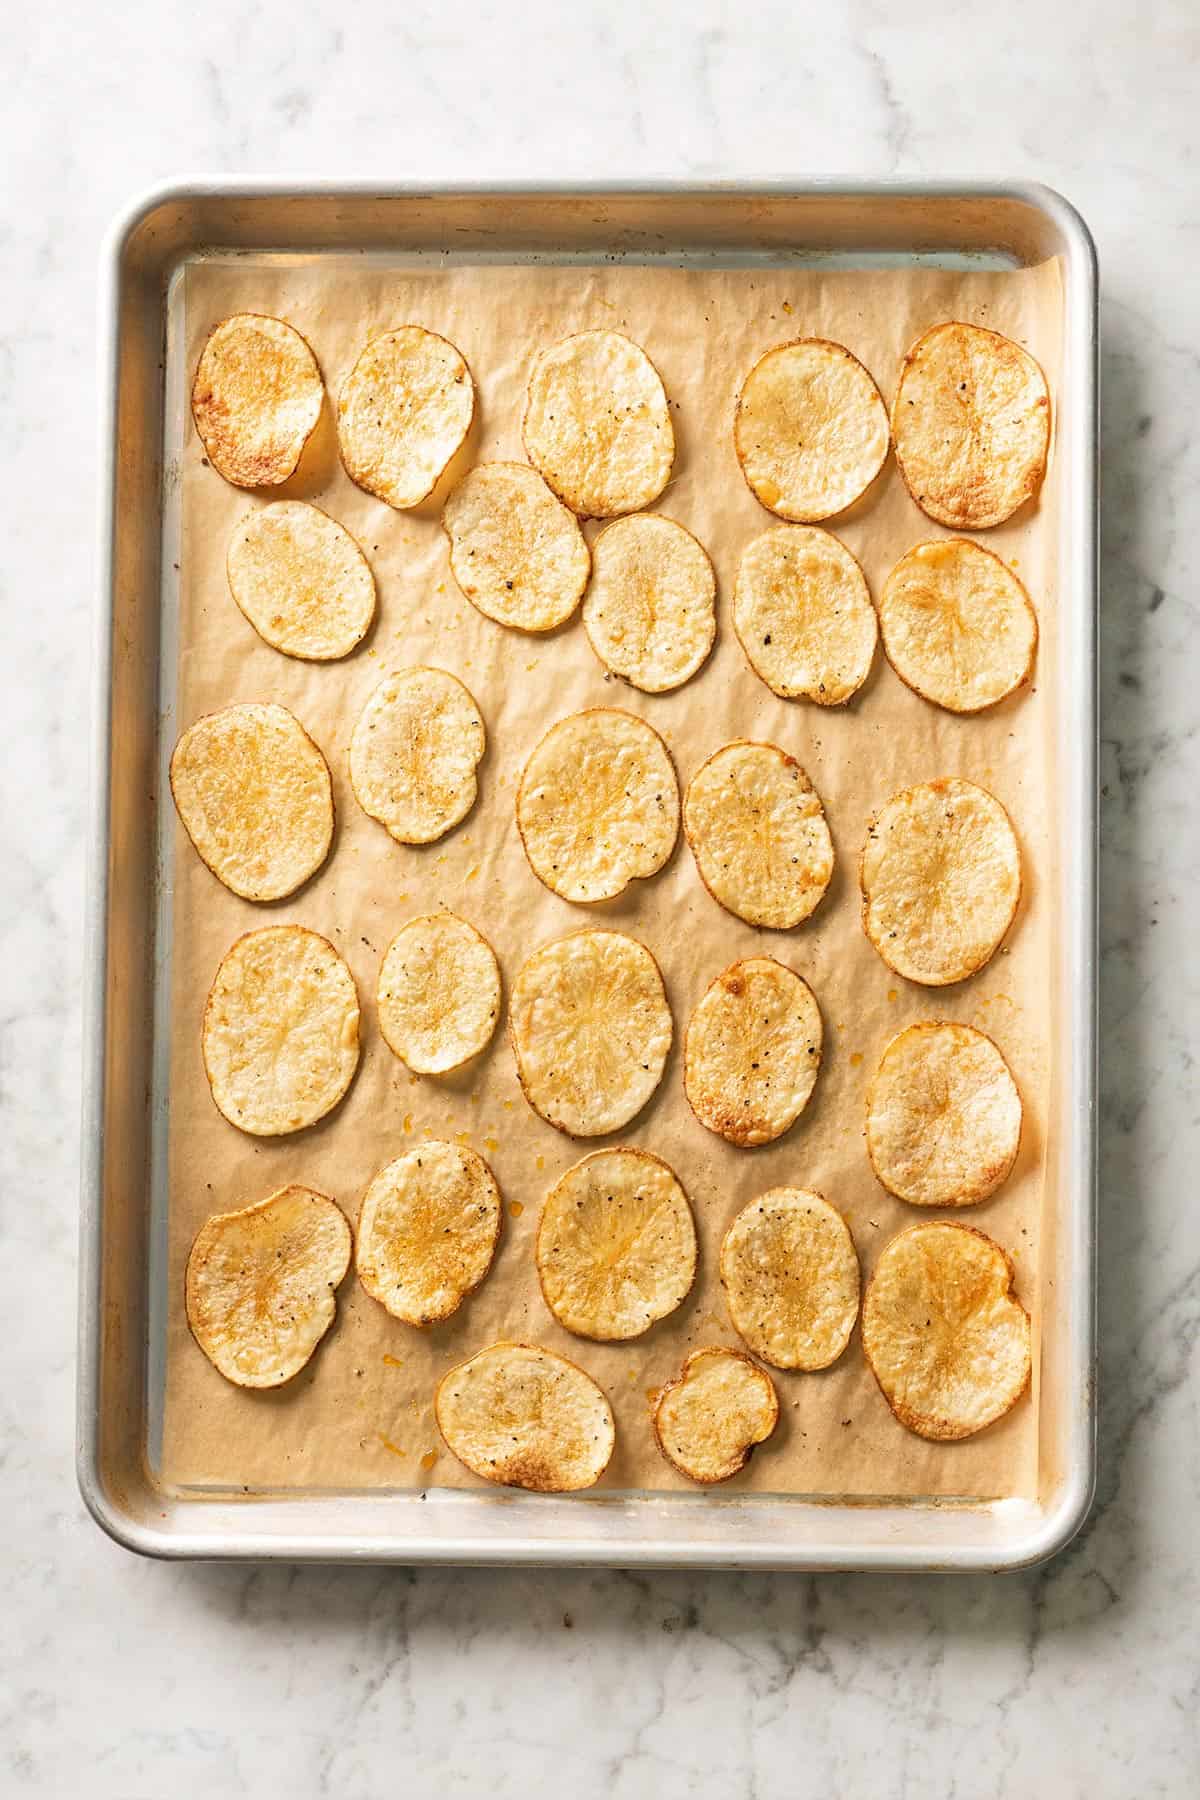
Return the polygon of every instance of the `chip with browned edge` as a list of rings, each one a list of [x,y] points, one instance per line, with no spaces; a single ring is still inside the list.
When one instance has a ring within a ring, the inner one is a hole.
[[[580,1367],[552,1351],[524,1343],[500,1342],[486,1348],[448,1372],[439,1383],[434,1400],[437,1423],[448,1448],[471,1471],[485,1480],[538,1492],[565,1492],[588,1488],[598,1482],[611,1457],[616,1437],[612,1410],[601,1388]]]
[[[435,1139],[417,1145],[388,1164],[373,1178],[364,1197],[359,1219],[356,1264],[358,1276],[367,1292],[395,1317],[410,1325],[425,1326],[447,1319],[485,1278],[492,1262],[501,1226],[501,1195],[491,1170],[482,1158],[466,1146]]]
[[[353,730],[349,759],[351,783],[359,805],[400,843],[421,844],[435,841],[461,822],[474,805],[477,793],[476,769],[486,747],[485,725],[473,697],[461,681],[441,669],[416,666],[388,675],[372,692]]]
[[[241,487],[277,486],[292,475],[323,408],[324,386],[316,358],[303,336],[285,321],[261,314],[241,313],[222,320],[208,336],[198,363],[191,396],[194,421],[212,466],[231,484]]]
[[[724,908],[753,925],[789,930],[811,915],[826,891],[834,869],[833,844],[820,800],[799,762],[775,745],[738,740],[719,749],[696,772],[686,790],[683,813],[684,828],[706,888]]]
[[[990,1037],[972,1026],[947,1021],[924,1021],[908,1027],[888,1043],[867,1096],[867,1149],[878,1179],[896,1196],[912,1204],[927,1206],[967,1206],[985,1200],[1005,1181],[1016,1159],[1022,1128],[1022,1101],[1005,1059]]]
[[[388,946],[380,971],[377,993],[381,1032],[390,1048],[416,1074],[443,1074],[452,1071],[482,1051],[490,1041],[499,1013],[501,993],[500,971],[490,944],[468,923],[448,910],[408,921]]]
[[[745,1353],[719,1345],[693,1350],[684,1361],[680,1376],[659,1391],[651,1403],[651,1417],[656,1440],[666,1460],[696,1483],[711,1484],[727,1480],[744,1469],[757,1446],[772,1436],[779,1418],[778,1398],[771,1377]]]
[[[700,1122],[735,1145],[752,1146],[770,1142],[787,1131],[808,1103],[821,1065],[822,1023],[818,1005],[806,981],[772,958],[756,957],[733,963],[714,980],[691,1014],[684,1040],[684,1081],[687,1097]]]
[[[885,654],[901,679],[921,696],[953,713],[973,713],[996,704],[1023,684],[1031,673],[1037,639],[1037,619],[1023,585],[1002,560],[991,551],[966,539],[941,539],[917,545],[895,566],[884,585],[878,610]]]
[[[707,659],[716,636],[715,577],[707,552],[684,527],[661,515],[639,514],[609,523],[596,539],[592,550],[593,576],[581,611],[585,630],[594,651],[608,669],[637,688],[652,694],[677,688],[691,678]]]
[[[419,325],[411,324],[373,337],[362,350],[340,393],[337,424],[340,453],[346,472],[356,484],[400,511],[412,508],[428,497],[466,439],[475,413],[475,388],[468,365],[459,350],[443,337]]]
[[[530,633],[545,633],[564,623],[577,608],[590,574],[591,556],[576,515],[562,503],[535,471],[523,463],[494,462],[475,466],[456,487],[443,508],[442,525],[449,542],[450,568],[461,591],[480,612],[503,625]]]
[[[825,706],[845,704],[862,685],[871,669],[878,635],[877,619],[863,572],[850,551],[830,533],[814,526],[776,526],[754,539],[743,551],[735,581],[733,612],[734,630],[753,669],[772,691],[784,698],[807,698]]]
[[[720,1255],[721,1278],[732,1322],[752,1351],[779,1368],[813,1370],[828,1367],[843,1353],[852,1331],[859,1308],[859,1266],[853,1240],[843,1216],[820,1195],[804,1189],[785,1187],[768,1191],[742,1209],[725,1234]]]
[[[633,512],[650,504],[665,488],[674,461],[675,445],[667,398],[660,375],[644,351],[623,333],[596,328],[567,337],[540,353],[530,375],[522,432],[527,455],[557,494],[580,516],[598,518]]]
[[[349,654],[365,636],[375,615],[376,593],[372,572],[358,544],[340,524],[316,507],[300,501],[278,501],[247,514],[235,532],[227,554],[227,578],[236,605],[265,642],[285,654],[302,660],[323,661],[339,659]]]
[[[787,520],[815,522],[846,510],[872,484],[886,460],[890,439],[887,409],[870,374],[844,345],[810,337],[770,349],[759,359],[744,382],[734,418],[735,450],[748,485],[763,505]]]

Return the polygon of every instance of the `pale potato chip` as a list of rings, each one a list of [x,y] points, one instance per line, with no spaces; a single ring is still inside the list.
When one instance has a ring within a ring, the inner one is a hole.
[[[510,996],[509,1028],[521,1086],[533,1110],[571,1137],[594,1137],[619,1129],[638,1113],[659,1085],[672,1040],[673,1022],[659,968],[644,945],[620,933],[586,929],[536,950],[519,971]]]
[[[967,1206],[988,1198],[1007,1178],[1018,1152],[1022,1123],[1022,1105],[1017,1087],[1000,1051],[990,1038],[970,1025],[926,1020],[902,1031],[887,1045],[867,1097],[867,1148],[879,1181],[900,1199],[922,1206]]]
[[[775,745],[738,740],[722,747],[702,765],[686,788],[683,813],[685,831],[707,890],[727,910],[751,924],[788,930],[809,917],[826,891],[834,869],[833,844],[819,797],[797,761]]]
[[[615,1422],[606,1395],[580,1367],[554,1352],[527,1344],[503,1342],[490,1346],[448,1372],[438,1384],[434,1410],[441,1435],[454,1455],[470,1470],[487,1481],[539,1492],[565,1492],[588,1488],[598,1482],[611,1457],[615,1441]]]
[[[376,593],[372,572],[358,544],[340,524],[316,507],[300,501],[278,501],[247,515],[234,533],[227,555],[227,576],[232,597],[253,628],[268,644],[285,654],[306,661],[336,660],[349,654],[364,637],[375,615]]]
[[[943,1221],[915,1224],[890,1241],[883,1250],[869,1282],[863,1304],[862,1341],[867,1361],[889,1406],[901,1424],[924,1438],[946,1441],[968,1437],[1008,1413],[1025,1390],[1031,1374],[1031,1330],[1029,1316],[1012,1291],[1015,1271],[1006,1251],[983,1233],[959,1223]]]
[[[546,886],[567,900],[587,905],[617,896],[633,879],[650,877],[664,865],[675,846],[680,816],[678,788],[671,756],[657,732],[641,719],[618,709],[592,708],[557,722],[535,748],[522,774],[516,802],[517,823],[531,869]]]
[[[644,692],[659,693],[677,688],[691,678],[707,659],[716,637],[715,576],[707,553],[686,528],[660,515],[643,514],[617,520],[601,530],[592,548],[593,576],[582,610],[583,625],[595,654],[612,672]]]
[[[806,697],[823,705],[842,705],[861,687],[871,669],[878,633],[877,619],[863,572],[849,550],[826,530],[796,525],[771,528],[756,538],[743,551],[734,583],[733,628],[753,669],[776,694],[786,698]]]
[[[697,1483],[712,1484],[730,1479],[745,1467],[757,1446],[769,1439],[778,1424],[779,1406],[774,1384],[768,1374],[742,1352],[713,1345],[692,1351],[684,1362],[680,1376],[660,1391],[650,1408],[654,1433],[663,1455],[676,1469]]]
[[[434,1139],[416,1146],[388,1164],[372,1180],[363,1199],[358,1226],[356,1269],[365,1290],[395,1318],[415,1326],[428,1326],[450,1317],[488,1274],[499,1237],[502,1207],[499,1188],[487,1163],[468,1147]]]
[[[170,759],[170,786],[181,821],[202,860],[226,887],[246,900],[271,901],[293,893],[323,864],[330,848],[335,820],[330,773],[320,750],[289,711],[276,704],[236,704],[197,720],[179,739]]]
[[[305,446],[321,415],[325,389],[313,350],[297,330],[279,318],[244,312],[220,321],[208,337],[198,363],[191,396],[193,418],[211,464],[225,480],[239,487],[275,486],[287,480],[295,470]]]
[[[857,1255],[849,1228],[839,1212],[815,1192],[787,1187],[772,1189],[744,1207],[728,1229],[721,1246],[720,1269],[732,1323],[753,1351],[775,1367],[813,1371],[829,1366],[841,1356],[849,1340],[858,1313],[860,1281]]]
[[[536,1263],[545,1301],[561,1325],[579,1336],[607,1342],[637,1337],[678,1307],[690,1291],[695,1275],[697,1252],[695,1225],[686,1195],[674,1172],[655,1155],[629,1147],[594,1152],[562,1176],[545,1201],[536,1238]]]
[[[187,1320],[198,1345],[223,1377],[243,1388],[270,1388],[288,1382],[305,1366],[336,1316],[336,1290],[348,1271],[352,1244],[350,1226],[333,1200],[295,1183],[250,1206],[207,1219],[194,1240],[186,1267],[185,1292]]]
[[[927,331],[908,352],[903,365],[893,407],[892,424],[898,467],[914,500],[930,517],[952,528],[982,529],[1000,524],[1039,491],[1045,472],[1050,442],[1050,400],[1045,375],[1035,360],[1011,339],[974,325],[948,321]]]
[[[1037,618],[1022,583],[996,554],[964,538],[923,542],[905,555],[888,576],[878,605],[883,648],[896,673],[914,692],[953,713],[973,713],[992,706],[1021,686],[1031,674],[1037,638]]]
[[[364,812],[384,825],[395,840],[407,844],[425,844],[442,837],[469,814],[477,795],[476,769],[487,745],[484,723],[472,695],[458,678],[440,669],[415,666],[388,675],[371,694],[352,733],[349,760],[352,788]]]
[[[704,1126],[740,1147],[772,1142],[789,1129],[809,1101],[820,1066],[823,1030],[819,1007],[807,983],[790,969],[770,958],[756,957],[731,964],[711,984],[691,1015],[684,1040],[684,1086],[691,1107]]]
[[[449,497],[442,512],[442,524],[449,541],[450,568],[461,591],[482,614],[506,626],[529,633],[544,633],[561,625],[575,612],[588,580],[592,557],[577,519],[528,464],[496,462],[475,466]]]
[[[913,786],[894,795],[870,823],[861,863],[864,930],[885,962],[906,979],[932,987],[959,982],[980,969],[993,955],[1013,921],[1021,893],[1020,853],[1011,823],[1002,805],[986,790],[961,778],[945,778]]]
[[[253,1136],[277,1136],[303,1129],[329,1114],[348,1089],[359,1060],[359,1007],[353,975],[327,939],[295,923],[253,931],[239,938],[222,959],[207,1001],[202,1028],[203,1061],[215,1104],[228,1121]]]
[[[472,375],[460,351],[443,337],[419,325],[410,324],[370,339],[340,390],[337,427],[341,458],[347,473],[356,484],[401,511],[412,508],[428,497],[464,442],[474,419],[476,399]]]
[[[659,373],[643,350],[622,333],[597,328],[569,336],[541,353],[530,375],[522,431],[527,455],[556,493],[580,516],[602,518],[632,512],[650,504],[668,484],[676,447],[667,398]]]
[[[377,992],[380,1027],[388,1046],[416,1074],[444,1074],[459,1067],[487,1047],[495,1028],[501,1001],[501,981],[497,961],[489,944],[469,923],[452,913],[444,912],[410,919],[391,942],[381,965]]]
[[[870,374],[850,351],[838,343],[810,337],[766,351],[746,377],[734,415],[735,450],[748,485],[763,505],[785,519],[801,522],[817,521],[845,511],[874,482],[886,459],[891,438],[886,407]]]

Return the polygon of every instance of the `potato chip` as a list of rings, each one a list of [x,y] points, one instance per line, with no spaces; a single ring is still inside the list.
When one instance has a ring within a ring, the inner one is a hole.
[[[448,1372],[439,1383],[434,1401],[438,1427],[451,1452],[470,1470],[487,1481],[539,1492],[564,1492],[585,1489],[597,1483],[612,1456],[616,1427],[608,1400],[597,1384],[578,1366],[558,1354],[529,1344],[502,1342],[490,1346]]]
[[[477,795],[476,769],[487,745],[484,723],[472,695],[456,677],[440,669],[418,666],[391,673],[374,690],[361,714],[352,734],[349,761],[352,787],[364,812],[384,825],[395,840],[407,844],[425,844],[442,837],[469,814]]]
[[[775,745],[738,740],[722,747],[701,766],[687,787],[683,810],[684,828],[707,891],[728,911],[754,925],[788,930],[810,916],[827,889],[834,867],[833,844],[820,800],[797,761]]]
[[[659,515],[644,514],[617,520],[600,531],[592,549],[593,573],[581,616],[592,648],[605,667],[640,690],[656,694],[676,688],[691,678],[707,659],[716,637],[715,576],[706,551],[684,527]]]
[[[927,1206],[967,1206],[986,1199],[1006,1180],[1018,1152],[1022,1123],[1021,1098],[1004,1058],[992,1040],[976,1028],[956,1023],[928,1021],[913,1025],[894,1037],[885,1050],[867,1097],[867,1149],[876,1174],[889,1191],[912,1204]]]
[[[348,1271],[352,1244],[350,1226],[333,1200],[295,1183],[250,1206],[209,1218],[196,1236],[186,1265],[185,1294],[188,1323],[198,1344],[218,1372],[235,1385],[250,1388],[273,1388],[290,1380],[304,1368],[336,1316],[336,1290]]]
[[[550,890],[571,901],[587,905],[617,896],[633,879],[653,876],[670,857],[679,831],[679,794],[674,768],[665,744],[653,728],[632,714],[616,709],[594,708],[572,715],[553,726],[531,754],[521,778],[516,805],[517,823],[531,869]]]
[[[905,978],[930,987],[947,985],[966,979],[990,959],[1013,922],[1021,891],[1020,853],[1011,823],[1002,805],[986,790],[960,778],[944,778],[905,789],[892,797],[871,822],[861,862],[864,929],[885,963]]]
[[[308,343],[290,324],[269,316],[243,312],[222,320],[209,335],[199,360],[191,395],[193,418],[211,464],[225,480],[239,487],[275,486],[287,480],[294,473],[304,448],[319,419],[325,396],[320,369]]]
[[[816,1192],[787,1187],[770,1190],[742,1209],[726,1232],[720,1255],[721,1276],[732,1322],[751,1350],[778,1368],[817,1371],[837,1361],[848,1343],[859,1310],[859,1265],[851,1233],[842,1215]]]
[[[622,333],[597,328],[568,337],[541,353],[530,375],[522,431],[526,451],[531,461],[562,500],[580,516],[602,518],[632,512],[650,504],[668,484],[676,447],[667,399],[660,376],[645,352]]]
[[[327,939],[295,923],[253,931],[239,938],[222,959],[207,1001],[202,1028],[203,1061],[215,1104],[228,1121],[253,1136],[277,1136],[303,1129],[329,1114],[348,1089],[359,1059],[359,1007],[353,976]]]
[[[467,363],[454,344],[421,326],[410,324],[370,339],[340,390],[337,427],[341,458],[347,473],[356,484],[399,510],[411,509],[429,496],[465,440],[475,416],[475,388]]]
[[[689,1019],[684,1041],[684,1084],[688,1100],[700,1123],[739,1147],[770,1143],[787,1131],[808,1103],[819,1071],[823,1036],[820,1012],[810,987],[799,975],[771,958],[757,957],[733,963],[709,986]]]
[[[932,1440],[955,1440],[970,1436],[1008,1413],[1025,1390],[1031,1373],[1031,1331],[1029,1315],[1013,1293],[1014,1269],[1006,1252],[985,1234],[963,1224],[942,1221],[917,1223],[891,1240],[882,1251],[865,1293],[862,1322],[863,1351],[886,1401],[899,1421],[914,1433]]]
[[[745,380],[733,420],[735,449],[747,483],[762,504],[786,520],[815,522],[842,512],[864,493],[879,473],[888,455],[890,436],[886,407],[870,374],[845,346],[813,337],[778,346],[764,353]]]
[[[712,1484],[730,1479],[745,1467],[757,1445],[769,1439],[778,1424],[779,1406],[774,1385],[767,1373],[742,1352],[715,1346],[693,1350],[684,1362],[680,1376],[661,1390],[650,1408],[654,1433],[663,1455],[680,1472],[697,1483]]]
[[[444,912],[410,919],[391,942],[381,965],[377,991],[380,1027],[388,1046],[416,1074],[444,1074],[459,1067],[487,1047],[495,1028],[501,1001],[500,972],[491,946],[471,925],[451,912]]]
[[[735,582],[732,622],[750,665],[772,691],[784,698],[806,697],[822,705],[839,705],[849,700],[867,678],[874,657],[878,627],[866,580],[855,558],[834,536],[818,527],[794,526],[773,527],[756,538],[743,551]]]
[[[1050,398],[1044,373],[1034,359],[1015,342],[995,332],[960,322],[947,322],[928,330],[909,351],[903,364],[891,417],[898,467],[914,500],[930,517],[952,528],[982,529],[1000,524],[1039,491],[1046,469],[1050,436]]]
[[[413,1326],[428,1326],[450,1317],[488,1274],[499,1237],[502,1207],[499,1188],[487,1163],[468,1147],[435,1139],[416,1146],[388,1164],[372,1180],[363,1199],[358,1226],[356,1269],[365,1290],[394,1317]]]
[[[542,947],[527,960],[516,977],[510,999],[509,1026],[520,1082],[530,1106],[551,1124],[573,1137],[594,1137],[619,1129],[638,1113],[659,1085],[672,1040],[673,1024],[661,975],[653,956],[642,944],[620,933],[587,929]]]
[[[376,593],[373,575],[358,544],[340,524],[316,507],[299,501],[278,501],[248,514],[233,535],[227,555],[227,576],[232,597],[253,628],[268,644],[285,654],[305,661],[337,660],[349,654],[368,632],[375,613]]]
[[[575,612],[588,580],[592,558],[575,514],[563,504],[534,470],[521,463],[495,462],[476,466],[457,486],[443,508],[442,523],[448,539],[450,567],[461,592],[481,613],[501,624],[529,633],[545,633],[562,624]]]
[[[1023,585],[997,555],[966,539],[950,539],[921,543],[903,557],[886,580],[879,604],[879,622],[885,653],[899,677],[918,694],[953,713],[974,713],[997,703],[1023,684],[1031,673],[1037,639],[1037,620]]]

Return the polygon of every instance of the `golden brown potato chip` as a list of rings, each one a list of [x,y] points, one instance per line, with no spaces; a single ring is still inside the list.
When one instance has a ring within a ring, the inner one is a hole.
[[[421,326],[410,324],[370,339],[340,390],[337,427],[341,458],[348,475],[357,485],[400,510],[412,508],[428,497],[465,440],[475,413],[475,388],[468,365],[454,344]]]
[[[351,782],[360,806],[400,843],[425,844],[442,837],[463,819],[474,805],[477,793],[476,769],[487,745],[484,724],[475,701],[462,682],[443,670],[417,666],[388,675],[372,693],[353,731],[349,758]]]
[[[688,1100],[701,1124],[735,1144],[746,1147],[771,1142],[787,1131],[808,1103],[819,1071],[823,1036],[820,1010],[809,986],[799,975],[771,958],[757,957],[733,963],[715,979],[697,1005],[687,1026],[684,1044],[684,1084]]]
[[[580,516],[602,518],[632,512],[650,504],[667,485],[676,450],[667,399],[660,376],[643,349],[621,333],[597,328],[570,336],[540,353],[530,376],[522,431],[527,455],[557,494]]]
[[[612,1410],[602,1390],[581,1368],[556,1353],[527,1344],[504,1342],[492,1345],[448,1372],[438,1385],[434,1404],[439,1429],[451,1452],[472,1472],[490,1482],[541,1492],[572,1492],[595,1485],[607,1467],[616,1440]]]
[[[209,335],[198,363],[192,390],[193,418],[211,464],[225,480],[239,487],[275,486],[291,477],[323,408],[324,386],[316,358],[302,335],[284,321],[264,315],[243,312],[224,319]]]
[[[997,703],[1024,683],[1031,673],[1037,638],[1037,619],[1023,585],[993,552],[962,538],[922,543],[906,554],[889,575],[880,598],[879,619],[885,653],[900,678],[919,695],[954,713],[974,713]]]
[[[496,462],[476,466],[457,486],[443,508],[442,523],[448,539],[451,570],[461,591],[480,612],[505,626],[531,633],[545,633],[564,623],[575,612],[588,580],[592,558],[575,514],[562,503],[534,470],[520,463]]]
[[[879,626],[864,575],[853,555],[831,534],[817,527],[785,526],[770,529],[753,540],[743,552],[735,581],[732,622],[751,667],[774,692],[785,698],[805,697],[824,705],[841,705],[866,681],[874,656]]]
[[[585,630],[596,655],[611,671],[642,691],[660,694],[688,681],[707,659],[716,636],[715,577],[707,552],[685,528],[659,515],[643,514],[617,520],[600,531],[592,550],[593,573],[582,614]]]
[[[717,1346],[694,1349],[685,1360],[680,1376],[660,1391],[652,1405],[651,1414],[655,1437],[664,1456],[677,1469],[696,1483],[709,1484],[725,1481],[744,1469],[757,1445],[770,1438],[778,1423],[779,1407],[774,1385],[767,1373],[742,1352]]]
[[[381,966],[378,987],[380,1029],[391,1050],[416,1074],[443,1074],[455,1069],[486,1048],[495,1028],[501,1000],[500,974],[494,953],[484,938],[466,921],[447,911],[410,920],[393,939]]]
[[[754,925],[788,930],[810,916],[824,894],[835,867],[833,845],[819,797],[798,762],[775,745],[738,740],[722,747],[701,766],[687,787],[683,812],[685,831],[707,890],[728,911]]]
[[[747,483],[762,504],[786,520],[816,522],[844,511],[872,484],[887,458],[890,436],[886,407],[870,374],[845,346],[813,337],[778,346],[765,353],[747,376],[736,408],[734,426],[735,449]]]
[[[755,1199],[737,1215],[723,1239],[720,1258],[721,1278],[733,1324],[750,1348],[767,1362],[784,1369],[818,1370],[835,1362],[847,1345],[859,1310],[859,1266],[852,1236],[841,1214],[816,1193],[796,1188],[776,1188]]]
[[[435,1139],[418,1145],[391,1162],[374,1177],[365,1193],[359,1218],[356,1269],[365,1290],[393,1316],[413,1326],[426,1326],[447,1319],[485,1278],[492,1262],[501,1226],[501,1195],[488,1164],[469,1148]]]
[[[292,657],[316,662],[346,657],[364,637],[375,615],[376,591],[371,570],[358,544],[340,524],[316,507],[299,501],[278,501],[246,515],[234,534],[227,554],[227,576],[233,600],[259,635],[271,646]]]
[[[1003,1056],[990,1038],[971,1026],[925,1020],[895,1035],[885,1050],[867,1097],[867,1148],[877,1176],[894,1195],[913,1204],[928,1206],[966,1206],[985,1200],[1005,1181],[1015,1161],[1021,1136],[1022,1108],[1019,1093]]]

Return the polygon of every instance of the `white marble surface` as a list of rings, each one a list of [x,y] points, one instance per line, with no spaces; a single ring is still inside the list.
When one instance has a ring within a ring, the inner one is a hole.
[[[1199,1793],[1196,1355],[1200,1292],[1195,1049],[1200,985],[1188,912],[1200,861],[1200,681],[1196,637],[1200,528],[1200,205],[1196,197],[1200,24],[1194,1],[908,5],[549,4],[479,6],[136,0],[107,7],[64,2],[3,12],[3,318],[0,359],[4,623],[4,878],[0,895],[0,1304],[5,1334],[0,1464],[6,1553],[0,1561],[0,1793],[129,1800],[463,1792],[605,1794],[1063,1800]],[[82,1513],[71,1474],[81,853],[93,550],[95,257],[102,228],[131,191],[185,170],[425,176],[944,172],[1034,175],[1067,191],[1095,226],[1105,283],[1102,1462],[1096,1514],[1071,1550],[1044,1570],[1008,1579],[822,1579],[164,1567],[138,1562],[103,1539]]]

